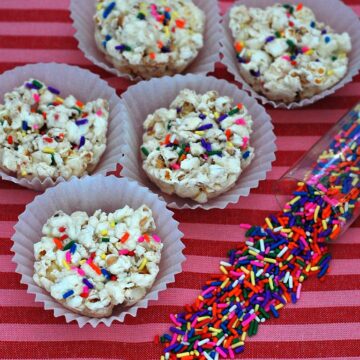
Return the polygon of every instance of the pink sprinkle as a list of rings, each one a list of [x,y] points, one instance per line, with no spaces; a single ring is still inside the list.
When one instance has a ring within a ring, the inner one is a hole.
[[[230,320],[235,316],[235,311],[233,311],[228,317],[229,321]]]
[[[328,191],[327,190],[320,182],[318,185],[317,183],[317,188],[324,192]]]
[[[291,60],[290,56],[286,55],[282,56],[282,59],[289,61],[291,61]]]
[[[240,125],[246,125],[246,123],[244,119],[242,118],[238,119],[235,121],[235,124]]]
[[[215,289],[217,289],[213,286],[211,287],[210,287],[204,291],[202,292],[202,296],[203,296],[211,292]]]
[[[129,253],[129,250],[125,249],[121,249],[123,250],[119,250],[119,254],[121,255],[125,255]]]
[[[215,346],[217,344],[214,342],[210,342],[210,340],[207,344],[211,346]]]
[[[243,274],[243,272],[236,272],[232,270],[230,271],[230,275],[232,275],[237,277],[241,277]]]
[[[89,291],[89,290],[88,286],[84,286],[83,289],[83,293],[88,293]]]
[[[225,352],[219,347],[216,347],[215,350],[224,358],[228,357],[227,356]]]
[[[171,167],[175,170],[176,170],[180,169],[180,165],[176,163],[172,164]]]
[[[77,271],[80,276],[85,276],[85,271],[83,269],[79,268],[77,268]]]
[[[300,241],[304,244],[305,248],[308,248],[308,245],[304,238],[304,237],[301,236],[300,239]]]
[[[199,317],[196,317],[191,324],[191,327],[194,327],[196,324],[197,322],[197,318]]]
[[[173,323],[177,326],[181,326],[181,323],[177,321],[176,317],[172,314],[170,314],[170,318]]]
[[[40,101],[40,98],[39,94],[35,93],[34,92],[33,97],[36,103]]]
[[[142,243],[142,241],[143,243],[145,239],[144,236],[140,236],[138,239],[138,242]]]
[[[254,314],[250,315],[247,319],[242,322],[242,325],[245,326],[249,324],[256,316],[255,312]]]
[[[311,49],[309,47],[305,46],[303,47],[302,48],[302,52],[305,53],[309,51]]]
[[[71,263],[71,254],[69,250],[67,253],[66,251],[65,258],[68,263]]]
[[[216,306],[221,309],[229,307],[227,306],[229,305],[225,303],[221,303]]]
[[[243,137],[243,146],[245,146],[246,147],[249,141],[249,138],[247,137]]]
[[[246,229],[250,229],[251,227],[251,225],[250,224],[246,224],[242,223],[241,222],[240,227]]]
[[[101,116],[103,114],[101,109],[99,109],[96,113],[97,116]]]
[[[34,124],[33,127],[33,129],[39,129],[39,125],[38,124]]]
[[[194,344],[194,349],[196,350],[198,347],[199,340],[196,340]]]
[[[92,259],[90,258],[88,259],[87,259],[86,263],[88,264],[92,263]]]
[[[261,261],[265,258],[261,255],[259,254],[258,254],[257,253],[256,258]],[[270,251],[270,248],[268,248],[265,250],[269,249]]]
[[[172,339],[170,343],[170,345],[173,345],[177,340],[177,335],[178,334],[174,333]]]
[[[300,299],[301,293],[302,284],[300,283],[299,283],[296,293],[296,298],[299,299]]]
[[[264,267],[264,264],[257,261],[251,261],[250,263],[255,266],[262,267]]]
[[[231,347],[228,348],[230,358],[233,359],[235,359],[235,356],[233,351]]]
[[[160,237],[155,234],[152,235],[152,236],[155,242],[156,242],[160,243],[161,241]]]

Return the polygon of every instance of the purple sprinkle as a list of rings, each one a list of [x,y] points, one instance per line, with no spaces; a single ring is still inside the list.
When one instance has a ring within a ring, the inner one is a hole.
[[[84,136],[81,136],[79,145],[79,149],[83,146],[85,145],[85,141],[86,141]]]
[[[256,71],[252,69],[251,68],[250,73],[251,75],[255,77],[259,77],[261,75],[259,70]]]
[[[86,119],[82,119],[75,121],[75,124],[78,126],[84,125],[88,123],[88,119],[84,118]]]
[[[213,127],[213,124],[205,124],[201,126],[196,130],[199,131],[207,130]]]
[[[169,352],[177,347],[178,344],[177,343],[173,343],[175,344],[168,346],[170,347],[165,348],[164,351],[165,353]]]
[[[226,114],[224,114],[220,116],[217,120],[219,122],[221,122],[227,118],[229,116]]]
[[[115,47],[115,49],[121,51],[121,52],[125,50],[126,46],[122,44],[123,45],[119,45]]]
[[[82,280],[85,285],[88,286],[89,290],[90,289],[94,288],[94,286],[90,281],[85,278],[82,279]]]
[[[60,91],[57,89],[53,87],[49,86],[47,87],[50,92],[57,95],[60,95]]]
[[[270,36],[266,38],[265,43],[267,43],[271,42],[277,38],[274,36]]]
[[[206,115],[201,113],[199,116],[200,119],[204,120],[207,116]]]
[[[177,107],[176,110],[178,114],[182,111],[182,108],[181,107]]]
[[[37,87],[31,83],[26,83],[25,86],[26,87],[30,89],[37,89]]]
[[[206,141],[206,140],[202,138],[201,141],[201,143],[203,147],[206,151],[211,151],[212,149],[211,144],[207,142]]]

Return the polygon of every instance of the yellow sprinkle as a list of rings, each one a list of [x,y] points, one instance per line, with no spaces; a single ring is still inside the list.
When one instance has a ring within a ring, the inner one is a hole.
[[[220,266],[220,268],[221,272],[227,275],[228,273],[228,272],[224,266]]]
[[[86,263],[86,260],[84,259],[79,261],[80,265],[82,265]]]
[[[70,270],[70,267],[68,263],[63,259],[63,261],[62,262],[64,267],[68,270]]]
[[[314,221],[317,222],[319,212],[320,208],[320,206],[318,205],[315,210],[314,215]]]
[[[164,32],[166,36],[169,36],[170,35],[170,31],[168,26],[164,26],[166,27],[163,27]]]
[[[55,149],[48,147],[44,147],[42,151],[44,152],[42,153],[53,154],[55,153]]]
[[[327,74],[328,76],[332,76],[334,73],[334,71],[332,70],[328,70]]]
[[[264,258],[263,262],[264,261],[269,263],[276,264],[277,263],[276,259],[268,258]]]
[[[195,131],[195,134],[201,136],[202,136],[206,133],[203,131]]]
[[[195,350],[194,353],[195,356],[199,356],[200,355],[199,351]]]
[[[253,271],[250,272],[251,281],[252,285],[256,286],[254,285],[256,285],[255,280],[255,275]]]
[[[291,205],[295,203],[302,198],[299,196],[297,196],[290,201],[287,203]]]
[[[235,349],[236,348],[244,345],[244,343],[245,342],[241,341],[237,343],[236,343],[232,345],[231,344],[232,349]]]
[[[24,176],[22,177],[27,176],[27,172],[24,170],[21,171],[21,176]]]
[[[310,272],[309,271],[311,268],[311,264],[307,264],[309,265],[306,267],[306,272]]]
[[[190,331],[191,329],[191,323],[188,322],[187,325],[187,330]]]
[[[222,289],[228,284],[229,280],[229,278],[226,278],[222,284],[221,283],[220,288],[222,288]]]
[[[108,235],[108,230],[104,229],[106,230],[102,230],[101,233],[101,235],[104,236]]]
[[[101,259],[105,260],[106,258],[106,254],[104,253],[101,255]]]
[[[55,100],[57,102],[63,103],[64,101],[64,99],[60,97],[56,97]]]
[[[252,250],[247,251],[250,252],[248,253],[256,257],[258,254],[258,253]]]
[[[200,322],[206,319],[209,319],[211,317],[209,316],[201,316],[203,317],[198,317],[197,320],[197,322]]]
[[[198,299],[201,301],[205,300],[204,299],[201,295],[197,297],[199,298]]]
[[[265,218],[265,221],[269,228],[272,229],[273,229],[273,227],[269,218]]]
[[[115,225],[115,221],[111,221],[113,222],[110,222],[110,226],[111,228],[115,228],[116,224]]]
[[[274,289],[273,281],[271,277],[269,277],[269,285],[271,290],[275,290]]]
[[[324,230],[327,230],[327,225],[326,220],[322,220],[322,225]]]
[[[234,147],[233,143],[228,141],[227,144],[226,142],[227,147]]]
[[[289,254],[289,257],[285,260],[290,261],[294,258],[292,257],[294,257],[292,253],[290,256]]]
[[[292,232],[291,231],[291,229],[290,229],[285,228],[281,230],[281,232],[288,233]]]
[[[220,116],[218,112],[214,112],[214,117],[217,118]]]
[[[218,333],[224,331],[221,329],[217,329],[213,327],[209,327],[209,329],[210,331]]]
[[[249,270],[248,270],[244,267],[243,266],[240,268],[245,274],[249,274]]]
[[[102,7],[103,4],[102,3],[98,3],[96,7],[98,11],[102,9],[103,5]]]
[[[304,54],[308,55],[312,55],[314,52],[315,51],[311,49],[309,50]]]
[[[311,270],[312,271],[316,271],[320,269],[320,267],[316,266],[315,267],[311,267],[310,271]]]
[[[259,304],[256,304],[254,309],[255,311],[256,312],[257,312],[260,306]]]
[[[162,355],[161,354],[160,360],[165,360],[165,357]]]
[[[145,267],[147,263],[147,259],[145,258],[144,258],[141,263],[138,269],[140,271],[142,271]]]
[[[274,307],[276,308],[274,309],[278,310],[282,308],[283,307],[285,306],[281,303],[280,303]]]
[[[299,282],[303,283],[302,282],[304,281],[304,277],[301,275],[299,278]]]

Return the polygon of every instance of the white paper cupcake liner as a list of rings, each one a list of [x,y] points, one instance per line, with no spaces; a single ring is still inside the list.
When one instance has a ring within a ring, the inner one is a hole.
[[[96,65],[113,74],[135,81],[141,80],[141,78],[132,76],[117,69],[106,59],[104,54],[97,48],[94,36],[95,34],[95,27],[93,19],[95,13],[95,9],[96,0],[71,0],[70,6],[71,16],[75,30],[75,36],[79,43],[78,47],[84,54],[86,58]],[[206,74],[215,70],[215,62],[219,61],[220,43],[222,34],[220,22],[221,18],[219,12],[218,2],[215,0],[193,0],[193,3],[203,10],[206,17],[206,21],[204,35],[204,46],[200,51],[196,58],[183,72],[187,73]]]
[[[120,179],[113,176],[105,177],[100,175],[78,179],[74,179],[66,183],[62,183],[53,188],[46,190],[44,194],[38,196],[26,208],[15,227],[15,233],[12,238],[14,244],[11,250],[15,253],[13,260],[17,265],[16,270],[21,276],[21,283],[26,284],[28,288],[27,292],[35,295],[35,301],[43,303],[46,310],[54,310],[54,317],[65,316],[66,322],[76,321],[80,327],[90,323],[94,328],[101,323],[110,326],[114,321],[123,322],[127,314],[135,317],[139,308],[147,308],[149,301],[157,300],[159,292],[165,290],[168,284],[175,281],[175,275],[181,272],[181,265],[185,258],[182,252],[184,246],[181,240],[183,235],[178,229],[178,222],[173,219],[173,213],[167,209],[165,203],[147,189],[138,185],[135,181],[130,181],[126,179]],[[33,281],[34,265],[33,245],[41,239],[43,226],[50,217],[58,210],[63,210],[66,214],[81,210],[91,214],[97,209],[101,209],[106,212],[112,212],[127,205],[135,209],[144,204],[151,208],[156,225],[156,232],[160,237],[164,245],[161,256],[160,270],[153,285],[144,298],[131,307],[116,306],[111,317],[98,319],[80,315],[72,312],[64,307],[55,300],[43,289]]]
[[[346,76],[338,83],[331,88],[320,93],[308,99],[304,99],[298,102],[287,103],[273,101],[258,93],[244,80],[239,71],[239,65],[236,57],[236,53],[233,45],[234,41],[229,25],[230,16],[230,9],[225,15],[222,22],[223,34],[221,42],[222,63],[226,65],[229,72],[234,75],[236,81],[240,82],[244,89],[263,104],[269,104],[276,108],[282,108],[293,109],[309,105],[332,94],[352,81],[353,77],[359,73],[360,67],[360,23],[356,14],[340,0],[302,0],[303,5],[311,8],[314,12],[318,20],[330,26],[338,33],[348,32],[351,38],[352,44],[352,51],[350,55],[349,67]],[[274,0],[242,0],[235,2],[233,6],[244,5],[250,7],[264,8],[275,4]],[[300,0],[287,0],[283,2],[285,3],[298,5]]]
[[[36,78],[60,90],[61,92],[60,96],[65,97],[69,95],[73,95],[79,100],[83,102],[94,100],[98,98],[103,98],[109,101],[110,110],[106,149],[99,162],[92,174],[104,174],[116,168],[116,164],[122,155],[121,151],[122,137],[122,115],[124,108],[114,89],[109,86],[106,81],[102,80],[99,76],[79,67],[53,63],[41,64],[33,64],[15,68],[0,75],[0,103],[3,102],[4,94],[21,85],[30,78]],[[23,178],[17,178],[0,169],[0,177],[5,180],[11,181],[24,187],[40,191],[66,180],[62,177],[58,177],[55,182],[50,178],[42,180],[35,178],[31,180]]]
[[[254,99],[227,81],[201,75],[188,74],[149,80],[130,87],[122,96],[124,104],[128,112],[124,137],[125,144],[123,151],[125,155],[120,161],[123,168],[120,175],[137,181],[142,185],[147,187],[166,201],[169,207],[179,209],[192,209],[201,208],[205,209],[224,208],[230,203],[236,203],[241,196],[247,196],[252,188],[256,188],[261,180],[266,179],[266,173],[271,170],[271,165],[275,158],[275,138],[270,117],[262,106]],[[143,123],[148,115],[152,113],[157,109],[163,107],[169,107],[170,103],[174,100],[181,90],[187,88],[191,89],[199,93],[204,93],[211,90],[216,90],[221,95],[227,95],[234,99],[234,104],[243,103],[248,109],[254,121],[252,134],[250,140],[251,145],[255,150],[255,156],[250,165],[245,169],[232,189],[204,204],[200,204],[190,199],[184,199],[174,195],[170,196],[162,192],[155,184],[150,181],[142,168],[142,161],[140,151],[143,133]]]

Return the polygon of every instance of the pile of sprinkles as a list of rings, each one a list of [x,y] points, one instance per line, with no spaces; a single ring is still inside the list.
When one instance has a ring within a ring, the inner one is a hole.
[[[156,343],[161,342],[165,348],[161,359],[210,360],[225,358],[235,359],[235,355],[243,352],[246,337],[256,335],[259,325],[270,319],[279,317],[279,310],[289,303],[295,303],[300,299],[303,283],[310,275],[316,275],[320,280],[329,270],[331,257],[326,243],[336,239],[349,223],[358,215],[360,187],[359,183],[360,169],[360,106],[356,106],[337,126],[338,131],[334,135],[304,178],[298,185],[291,199],[279,214],[266,217],[264,226],[239,225],[246,230],[247,241],[228,252],[229,260],[220,262],[220,273],[211,277],[202,288],[202,292],[192,305],[186,305],[181,313],[169,315],[171,322],[170,333],[154,339]]]

